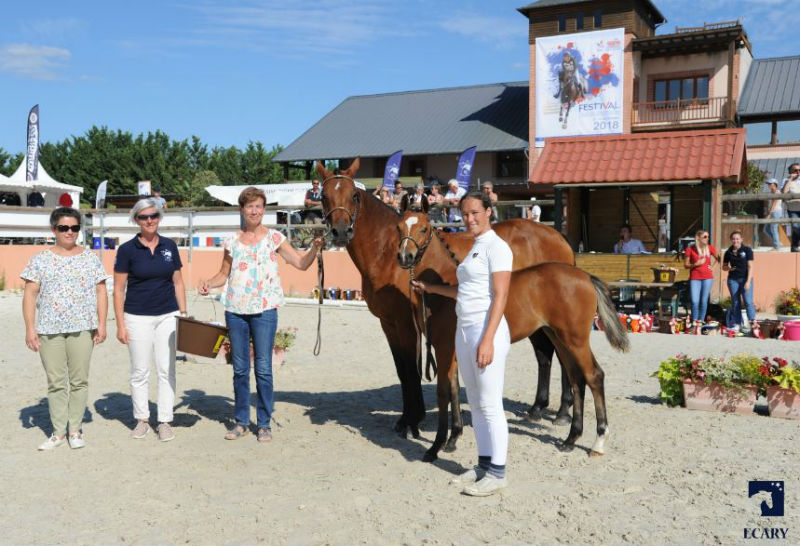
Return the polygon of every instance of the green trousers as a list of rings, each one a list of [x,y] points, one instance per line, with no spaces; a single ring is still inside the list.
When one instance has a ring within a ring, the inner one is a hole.
[[[54,434],[61,436],[69,432],[73,434],[80,431],[88,398],[88,381],[91,355],[94,345],[91,331],[63,334],[40,335],[40,355],[47,378],[49,411]]]

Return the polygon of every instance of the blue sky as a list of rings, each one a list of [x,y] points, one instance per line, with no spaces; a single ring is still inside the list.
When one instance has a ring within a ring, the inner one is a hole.
[[[525,0],[404,0],[396,3],[383,0],[263,0],[259,1],[207,0],[116,2],[102,1],[58,2],[38,1],[34,10],[20,1],[5,5],[0,50],[0,146],[13,153],[24,150],[26,114],[32,104],[40,104],[42,140],[58,140],[83,133],[94,124],[140,133],[160,129],[179,140],[195,134],[210,145],[243,146],[250,140],[259,140],[268,146],[291,142],[348,96],[528,79],[527,20],[516,10]],[[800,54],[795,0],[663,0],[655,2],[668,21],[658,33],[670,33],[677,27],[741,18],[758,58]]]

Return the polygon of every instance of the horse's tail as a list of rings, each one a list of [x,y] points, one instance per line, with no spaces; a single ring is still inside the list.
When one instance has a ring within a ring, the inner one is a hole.
[[[611,299],[611,296],[607,286],[603,281],[593,275],[589,275],[594,286],[596,294],[598,315],[602,322],[606,336],[610,344],[616,349],[622,352],[627,352],[630,347],[627,330],[623,328],[621,323],[617,316],[616,310]]]

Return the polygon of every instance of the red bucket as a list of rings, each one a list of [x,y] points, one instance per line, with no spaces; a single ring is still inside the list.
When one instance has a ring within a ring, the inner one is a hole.
[[[800,321],[788,321],[784,323],[784,339],[787,340],[800,341]]]

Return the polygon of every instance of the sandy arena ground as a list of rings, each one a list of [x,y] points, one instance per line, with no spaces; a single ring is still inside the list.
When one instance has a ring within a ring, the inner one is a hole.
[[[458,450],[429,465],[419,461],[435,435],[435,385],[424,384],[428,413],[420,440],[401,440],[391,430],[401,406],[400,391],[389,351],[376,319],[364,309],[324,309],[322,356],[313,357],[317,308],[290,305],[280,310],[280,325],[300,327],[298,342],[276,374],[275,441],[259,446],[252,434],[237,442],[222,440],[232,412],[231,367],[209,362],[179,363],[175,442],[129,439],[132,424],[127,350],[115,340],[115,324],[109,325],[109,340],[97,348],[93,357],[85,450],[71,451],[66,445],[45,454],[35,450],[49,431],[45,378],[38,356],[25,348],[20,294],[0,292],[0,323],[5,324],[4,349],[0,355],[0,484],[2,544],[549,544],[732,544],[759,542],[743,539],[743,528],[788,527],[787,543],[800,544],[800,468],[798,423],[759,415],[745,416],[671,409],[659,403],[657,380],[650,377],[661,359],[682,351],[692,355],[728,355],[743,351],[800,359],[800,343],[653,334],[632,336],[633,351],[624,355],[613,352],[600,332],[593,333],[594,350],[605,372],[611,434],[605,458],[590,459],[586,454],[596,436],[593,404],[588,394],[584,435],[574,453],[560,453],[553,444],[566,436],[567,428],[525,422],[520,415],[534,399],[536,373],[531,346],[520,343],[511,349],[506,377],[505,404],[511,431],[508,471],[510,485],[503,495],[481,499],[462,496],[449,479],[474,464],[476,457],[472,428],[467,425]],[[785,517],[761,518],[756,499],[748,499],[747,486],[751,479],[785,480]],[[209,301],[189,306],[197,318],[211,318]],[[470,417],[462,390],[466,423]]]

